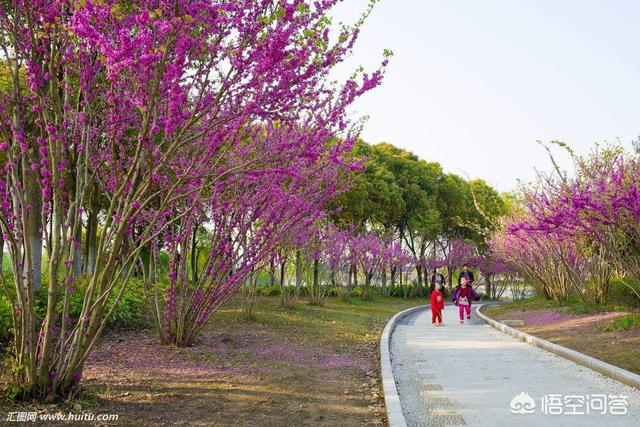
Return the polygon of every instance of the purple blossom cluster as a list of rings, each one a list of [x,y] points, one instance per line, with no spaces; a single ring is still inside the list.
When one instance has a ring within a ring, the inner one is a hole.
[[[362,126],[345,112],[356,99],[381,83],[387,59],[372,73],[361,71],[337,85],[329,81],[330,71],[353,51],[361,23],[335,28],[328,17],[338,0],[242,1],[180,0],[122,1],[114,0],[20,0],[0,5],[0,24],[3,34],[0,72],[10,88],[0,90],[0,229],[11,256],[16,294],[15,324],[24,326],[16,332],[16,357],[30,396],[65,395],[78,383],[85,362],[118,301],[133,271],[147,270],[147,282],[156,286],[155,272],[139,267],[144,252],[157,260],[161,250],[170,253],[169,286],[154,313],[165,342],[190,343],[217,308],[257,269],[273,258],[278,249],[319,225],[327,201],[345,188],[347,175],[360,164],[350,153]],[[187,268],[187,247],[194,230],[207,228],[203,267],[196,274]],[[41,285],[43,246],[47,253],[48,304],[43,321],[35,312],[33,294]],[[87,287],[76,325],[65,325],[73,304],[64,289],[71,284]],[[82,267],[83,224],[92,222],[87,260]]]
[[[551,176],[540,176],[537,184],[523,189],[521,206],[503,225],[502,231],[493,238],[491,245],[496,253],[524,274],[543,296],[556,299],[566,298],[570,293],[577,293],[587,300],[599,303],[606,303],[611,277],[616,271],[640,278],[640,160],[636,154],[625,153],[620,147],[596,148],[589,156],[575,158],[575,176],[570,178],[563,174]]]

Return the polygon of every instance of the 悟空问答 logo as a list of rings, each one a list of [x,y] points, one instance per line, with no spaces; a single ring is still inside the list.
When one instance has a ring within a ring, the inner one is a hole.
[[[510,406],[511,413],[518,414],[531,414],[535,412],[536,404],[533,398],[527,393],[526,394],[524,391],[514,397],[511,401]]]

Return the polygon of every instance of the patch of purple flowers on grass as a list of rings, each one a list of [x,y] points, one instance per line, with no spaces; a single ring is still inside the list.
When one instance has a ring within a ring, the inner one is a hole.
[[[559,313],[552,310],[543,310],[527,314],[523,320],[526,326],[535,326],[549,324],[569,320],[574,318],[574,315]]]

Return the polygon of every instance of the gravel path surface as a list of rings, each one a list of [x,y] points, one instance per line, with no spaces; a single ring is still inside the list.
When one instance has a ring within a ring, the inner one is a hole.
[[[458,323],[457,307],[447,306],[444,311],[445,327],[432,327],[430,310],[422,310],[403,319],[396,327],[391,337],[391,360],[403,411],[409,426],[433,426],[456,425],[489,426],[640,426],[640,391],[608,378],[594,371],[508,336],[486,325],[474,317],[463,326]],[[512,414],[511,406],[522,408],[518,403],[528,400],[524,395],[512,402],[514,398],[524,392],[536,403],[532,413]],[[610,413],[617,408],[627,412],[623,415]],[[605,415],[600,408],[604,402]],[[619,399],[620,395],[629,397]]]

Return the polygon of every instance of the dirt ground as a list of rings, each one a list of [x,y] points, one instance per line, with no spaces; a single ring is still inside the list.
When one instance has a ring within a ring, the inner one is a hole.
[[[211,323],[199,342],[188,348],[158,346],[152,334],[147,331],[112,332],[108,334],[88,360],[83,377],[84,391],[79,399],[55,406],[41,407],[26,406],[28,410],[87,412],[119,415],[118,421],[109,425],[158,426],[163,425],[224,426],[284,426],[317,425],[333,426],[386,425],[384,406],[379,375],[379,338],[388,318],[401,309],[416,305],[420,302],[386,299],[375,302],[341,303],[331,300],[323,307],[312,307],[301,301],[294,311],[278,309],[276,299],[266,299],[261,302],[255,321],[246,322],[241,319],[238,307],[233,305],[222,310]],[[4,412],[22,410],[5,404],[5,408],[0,408],[0,420],[6,420]],[[100,425],[94,422],[83,425]]]
[[[599,327],[617,317],[627,315],[630,311],[605,312],[586,314],[573,314],[565,307],[541,309],[528,307],[520,305],[512,308],[508,305],[488,308],[487,314],[497,320],[516,319],[524,321],[525,326],[517,329],[571,349],[578,351],[624,369],[640,374],[640,329],[632,329],[621,331],[605,331]]]

